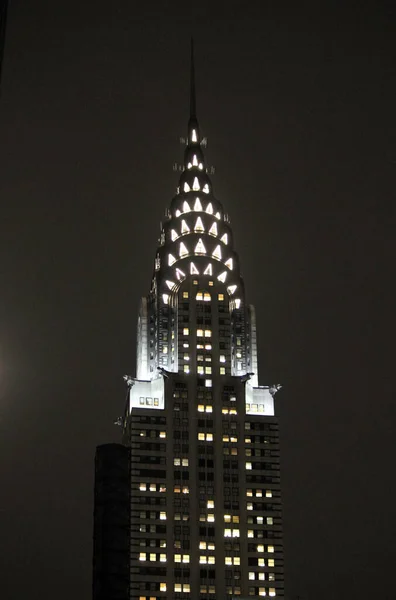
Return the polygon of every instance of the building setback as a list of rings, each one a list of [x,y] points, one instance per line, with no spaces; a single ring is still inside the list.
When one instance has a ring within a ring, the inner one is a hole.
[[[166,212],[158,244],[149,294],[142,299],[138,317],[136,378],[127,377],[128,399],[123,425],[124,443],[99,446],[96,453],[93,600],[211,600],[239,598],[284,597],[278,425],[274,412],[274,395],[280,386],[259,386],[255,308],[247,303],[229,217],[214,194],[204,157],[201,133],[196,114],[193,55],[191,65],[190,113],[183,164],[175,196]]]

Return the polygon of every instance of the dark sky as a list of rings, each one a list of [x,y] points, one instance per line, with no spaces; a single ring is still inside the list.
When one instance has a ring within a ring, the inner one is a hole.
[[[171,165],[183,156],[178,137],[185,134],[188,114],[189,36],[195,36],[199,120],[209,140],[207,158],[216,168],[213,188],[231,216],[249,301],[257,306],[261,384],[284,383],[276,404],[281,424],[287,598],[306,600],[394,599],[395,539],[395,296],[395,191],[396,147],[395,122],[395,15],[384,3],[290,2],[158,2],[63,0],[12,1],[9,14],[0,104],[0,590],[1,600],[89,600],[91,592],[93,461],[96,444],[119,440],[119,430],[112,424],[124,406],[123,373],[134,373],[136,316],[140,296],[148,293],[161,216],[173,196],[177,178]]]

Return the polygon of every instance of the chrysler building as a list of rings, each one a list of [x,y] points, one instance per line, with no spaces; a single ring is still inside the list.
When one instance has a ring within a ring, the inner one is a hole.
[[[174,196],[165,212],[154,260],[149,293],[142,298],[138,315],[136,376],[126,376],[127,398],[125,414],[120,422],[123,428],[123,443],[99,446],[96,453],[93,599],[98,600],[212,600],[241,598],[284,597],[283,555],[278,426],[274,411],[274,397],[279,385],[259,385],[257,347],[256,314],[253,306],[247,303],[239,258],[235,248],[230,218],[215,194],[205,158],[202,133],[197,117],[193,52],[191,59],[190,107],[183,163]]]

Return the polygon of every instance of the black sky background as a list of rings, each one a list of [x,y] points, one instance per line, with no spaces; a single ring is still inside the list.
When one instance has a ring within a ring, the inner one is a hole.
[[[134,373],[136,316],[140,296],[148,293],[161,217],[173,196],[177,179],[171,165],[183,157],[178,138],[186,133],[188,110],[189,36],[195,34],[199,120],[209,141],[206,157],[216,168],[213,189],[231,216],[248,297],[257,309],[261,384],[284,383],[276,404],[281,426],[287,597],[305,600],[395,599],[395,372],[394,263],[396,137],[395,132],[395,14],[390,4],[262,2],[157,2],[137,5],[127,0],[12,1],[9,12],[0,104],[0,593],[2,600],[36,599],[87,600],[91,594],[93,459],[96,444],[119,440],[119,430],[112,423],[124,408],[123,373]]]

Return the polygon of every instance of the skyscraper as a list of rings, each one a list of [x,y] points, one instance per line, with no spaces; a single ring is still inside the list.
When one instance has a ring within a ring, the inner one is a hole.
[[[96,465],[94,556],[94,598],[142,600],[199,600],[240,597],[283,596],[283,562],[278,425],[274,413],[274,395],[279,386],[259,386],[255,310],[247,303],[229,217],[214,193],[205,160],[201,132],[196,112],[193,54],[191,64],[190,109],[184,158],[175,195],[166,211],[156,252],[150,290],[141,302],[138,319],[136,377],[126,377],[128,393],[123,445],[107,445],[97,448]]]

